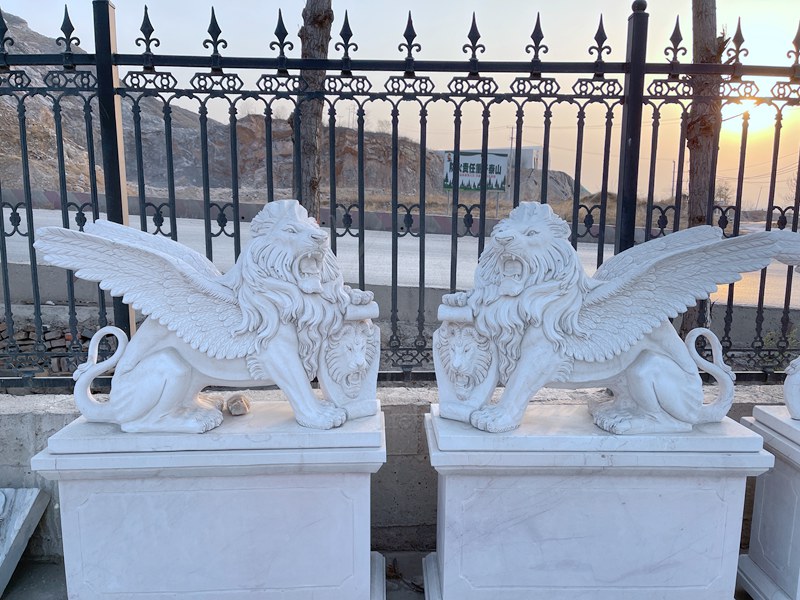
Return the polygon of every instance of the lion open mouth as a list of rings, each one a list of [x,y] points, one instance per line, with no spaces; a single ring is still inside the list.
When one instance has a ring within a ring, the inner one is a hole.
[[[518,281],[522,281],[524,273],[524,264],[517,256],[506,253],[501,256],[502,262],[502,273],[504,277]]]
[[[297,261],[295,270],[298,284],[302,291],[309,293],[317,293],[321,291],[320,279],[323,257],[323,253],[318,251],[313,251],[304,255]]]
[[[343,380],[343,384],[342,386],[347,396],[353,398],[359,394],[365,374],[361,371],[356,371],[346,375]]]

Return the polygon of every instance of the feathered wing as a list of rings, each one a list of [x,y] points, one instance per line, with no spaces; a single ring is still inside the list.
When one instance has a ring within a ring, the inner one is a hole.
[[[235,358],[245,356],[254,349],[258,332],[248,331],[237,333],[243,317],[236,295],[231,288],[218,282],[219,272],[214,268],[215,276],[209,268],[196,269],[174,252],[163,252],[147,233],[144,242],[134,234],[118,235],[113,238],[56,227],[46,227],[37,231],[36,247],[42,261],[48,264],[73,270],[78,278],[99,282],[100,287],[167,327],[193,347],[215,358]]]
[[[115,241],[124,242],[134,245],[147,247],[182,260],[199,273],[212,277],[222,275],[215,265],[203,255],[184,245],[163,236],[150,234],[131,227],[122,225],[105,220],[99,220],[85,225],[84,231],[89,234]]]
[[[740,273],[759,270],[767,266],[780,252],[780,238],[769,232],[760,232],[724,240],[713,228],[702,227],[697,234],[673,234],[665,238],[658,248],[648,247],[652,242],[617,255],[606,269],[600,270],[593,279],[595,283],[586,295],[578,317],[579,328],[584,334],[565,338],[566,353],[570,356],[581,361],[602,361],[624,352],[668,319],[674,318],[716,290],[716,285],[733,283],[741,278]]]

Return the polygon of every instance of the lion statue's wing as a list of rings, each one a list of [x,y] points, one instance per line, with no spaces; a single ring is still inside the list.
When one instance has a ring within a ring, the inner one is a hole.
[[[595,283],[587,293],[577,317],[579,335],[564,337],[565,352],[574,359],[586,361],[602,361],[624,352],[668,319],[675,317],[714,291],[719,284],[728,284],[739,280],[742,272],[759,270],[769,265],[772,259],[780,254],[779,241],[786,238],[781,236],[782,232],[760,232],[727,239],[712,228],[702,228],[697,234],[667,236],[655,253],[648,248],[628,250],[614,258],[612,264],[592,279]]]
[[[214,264],[203,255],[188,247],[164,236],[155,235],[127,226],[104,220],[99,220],[84,225],[84,232],[108,239],[148,247],[180,259],[192,267],[199,273],[212,277],[221,276],[220,272]]]
[[[238,330],[244,320],[237,296],[232,289],[219,281],[219,271],[197,263],[189,253],[163,252],[159,243],[152,243],[154,236],[119,235],[118,239],[56,227],[38,229],[35,247],[44,263],[73,270],[78,278],[97,282],[114,297],[122,296],[123,301],[172,330],[192,347],[214,358],[236,358],[245,356],[253,350],[258,332]]]

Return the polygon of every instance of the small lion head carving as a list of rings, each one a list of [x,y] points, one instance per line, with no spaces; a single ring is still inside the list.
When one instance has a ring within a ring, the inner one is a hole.
[[[584,335],[579,319],[581,302],[591,283],[585,274],[569,241],[570,229],[567,223],[555,214],[548,205],[523,202],[494,228],[491,238],[480,258],[475,277],[475,286],[468,301],[476,317],[476,326],[480,333],[489,337],[498,350],[500,382],[505,383],[519,360],[523,335],[528,327],[539,327],[557,351],[562,348],[565,335]]]
[[[449,381],[453,384],[458,399],[464,401],[472,390],[486,379],[492,360],[489,338],[480,334],[474,327],[446,322],[439,331],[435,345],[435,349]]]
[[[328,338],[326,358],[327,367],[333,381],[341,387],[347,397],[354,399],[359,395],[362,385],[366,378],[367,372],[375,359],[376,349],[373,339],[374,325],[369,321],[359,321],[345,323]]]

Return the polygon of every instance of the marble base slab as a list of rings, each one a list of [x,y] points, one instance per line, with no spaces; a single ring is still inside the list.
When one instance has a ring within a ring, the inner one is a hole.
[[[232,600],[255,597],[266,600],[326,600],[383,598],[385,586],[381,557],[370,554],[370,477],[387,459],[382,415],[350,422],[320,437],[284,420],[283,403],[255,403],[251,415],[227,419],[215,432],[222,448],[207,447],[202,435],[132,434],[79,419],[52,437],[47,449],[33,458],[32,467],[47,478],[58,480],[67,584],[70,598],[118,600],[165,598]],[[104,451],[103,439],[113,451]],[[296,447],[287,441],[293,435]]]
[[[11,488],[0,488],[0,597],[12,576],[19,560],[23,553],[49,501],[49,495],[40,489],[30,488],[17,489]]]
[[[756,600],[800,600],[800,421],[792,420],[786,406],[754,406],[753,417],[742,418],[742,424],[764,437],[765,448],[775,455],[775,468],[757,478],[750,541],[748,553],[739,559],[739,584]]]
[[[683,435],[614,436],[596,428],[585,406],[529,406],[522,433],[488,434],[461,423],[440,418],[435,404],[425,422],[432,466],[439,472],[437,552],[424,560],[427,600],[640,600],[647,598],[678,600],[732,600],[734,593],[746,476],[761,474],[772,465],[772,456],[761,448],[761,437],[730,420]]]

